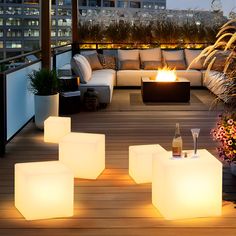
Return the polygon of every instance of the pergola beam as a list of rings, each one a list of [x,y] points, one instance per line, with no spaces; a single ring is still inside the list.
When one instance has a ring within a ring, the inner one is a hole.
[[[41,0],[41,40],[42,58],[42,68],[52,69],[51,68],[51,0]]]
[[[78,49],[78,47],[77,46],[79,41],[78,28],[78,9],[79,11],[78,4],[78,0],[72,0],[72,49],[73,55]]]

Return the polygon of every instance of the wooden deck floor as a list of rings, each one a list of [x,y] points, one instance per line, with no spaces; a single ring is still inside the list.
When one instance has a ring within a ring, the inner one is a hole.
[[[215,154],[215,144],[212,140],[209,133],[215,123],[217,112],[204,110],[173,111],[172,109],[149,111],[114,111],[108,109],[93,113],[83,112],[72,116],[72,131],[106,133],[106,169],[97,180],[89,180],[75,179],[75,201],[74,216],[69,218],[33,221],[25,221],[19,212],[15,209],[13,200],[14,196],[14,164],[18,162],[57,160],[58,156],[57,145],[43,143],[43,133],[35,129],[32,122],[7,146],[6,158],[0,159],[0,235],[21,236],[68,236],[88,236],[93,235],[100,236],[132,235],[136,236],[151,235],[161,235],[172,236],[176,235],[189,236],[205,235],[210,236],[236,236],[236,211],[234,203],[236,199],[236,178],[231,176],[226,167],[224,173],[223,216],[218,218],[206,218],[172,221],[165,221],[151,203],[151,184],[136,185],[128,174],[128,146],[138,144],[148,144],[159,143],[169,151],[173,135],[175,123],[180,122],[185,149],[192,149],[192,140],[190,128],[197,127],[201,128],[199,147],[204,148]]]

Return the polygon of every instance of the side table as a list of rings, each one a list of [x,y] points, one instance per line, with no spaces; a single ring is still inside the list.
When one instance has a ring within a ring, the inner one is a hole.
[[[152,191],[152,203],[160,212],[165,218],[170,220],[187,218],[220,216],[222,207],[222,163],[218,160],[210,153],[206,149],[198,150],[199,157],[191,158],[171,158],[171,152],[160,155],[154,154],[153,157],[153,168]]]
[[[59,101],[59,113],[63,115],[76,113],[80,112],[80,91],[76,90],[78,91],[64,92],[60,92]]]

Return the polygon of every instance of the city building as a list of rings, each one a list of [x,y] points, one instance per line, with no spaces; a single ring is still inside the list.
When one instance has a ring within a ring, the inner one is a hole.
[[[39,0],[0,0],[0,58],[10,57],[26,52],[38,49],[39,47],[40,23],[39,19],[40,15],[40,7]],[[52,46],[60,45],[71,42],[71,0],[52,0],[52,8],[51,12],[52,16],[52,29],[51,33],[52,39]]]
[[[157,20],[168,21],[166,20],[182,23],[186,21],[205,25],[219,22],[220,23],[225,21],[222,12],[190,10],[166,10],[166,4],[167,0],[78,0],[79,10],[79,19],[81,23],[86,22],[93,24],[100,24],[106,27],[111,23],[130,22],[133,24],[148,24]],[[39,0],[0,0],[0,59],[11,57],[40,48],[40,7]],[[71,42],[71,0],[52,0],[52,5],[51,14],[52,18],[51,43],[52,47],[66,44]]]
[[[40,24],[39,20],[40,14],[40,7],[39,0],[0,0],[0,59],[14,56],[23,53],[34,50],[39,48],[39,44]],[[95,16],[101,14],[105,16],[115,9],[140,9],[145,10],[162,9],[166,9],[166,0],[121,0],[78,0],[81,20],[90,20],[91,12]],[[52,41],[52,47],[65,44],[71,42],[71,0],[52,0],[52,29],[51,33]]]

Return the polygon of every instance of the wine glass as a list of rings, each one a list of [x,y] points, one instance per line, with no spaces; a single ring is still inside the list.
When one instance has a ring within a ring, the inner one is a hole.
[[[198,143],[198,139],[200,131],[200,129],[198,128],[194,128],[192,129],[191,130],[192,134],[194,143],[194,152],[193,157],[198,157],[197,150]]]

